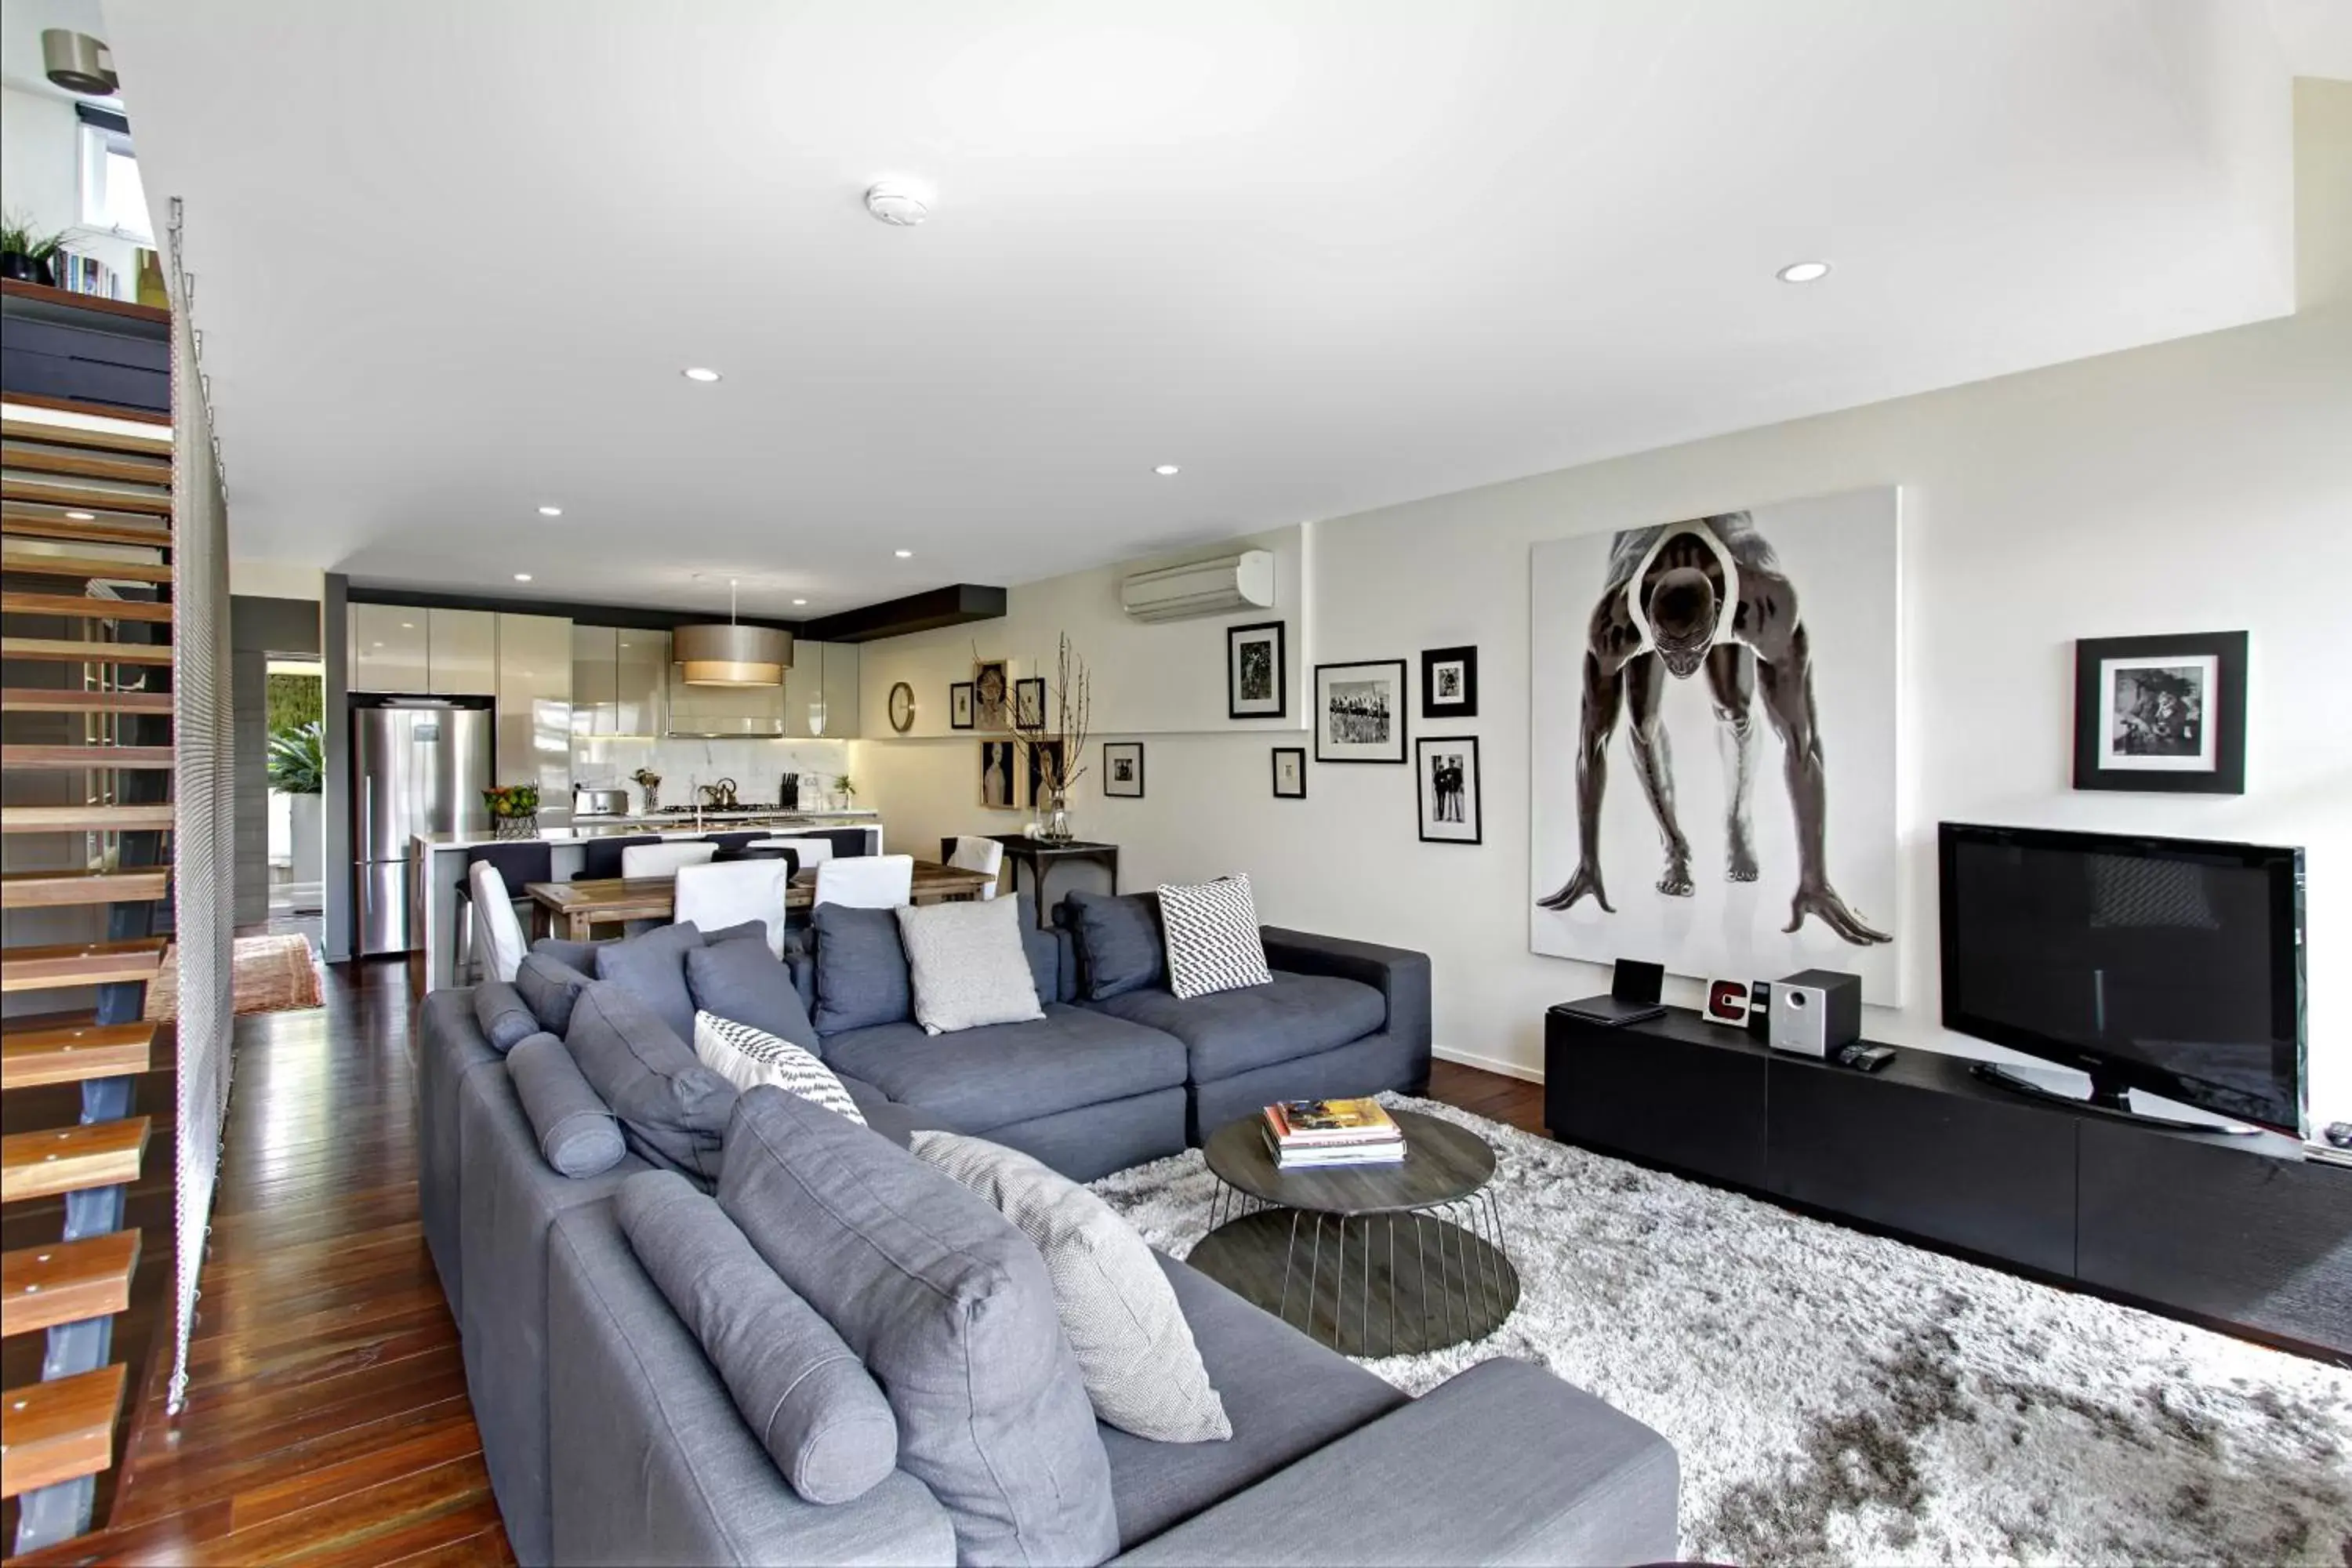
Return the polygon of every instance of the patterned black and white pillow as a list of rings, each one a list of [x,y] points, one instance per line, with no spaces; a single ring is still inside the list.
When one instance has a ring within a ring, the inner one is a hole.
[[[1248,876],[1237,875],[1201,885],[1160,885],[1158,895],[1171,987],[1179,998],[1188,998],[1272,983]]]
[[[865,1126],[866,1120],[841,1081],[817,1058],[802,1047],[751,1026],[700,1011],[696,1014],[694,1048],[701,1062],[741,1090],[771,1083]]]

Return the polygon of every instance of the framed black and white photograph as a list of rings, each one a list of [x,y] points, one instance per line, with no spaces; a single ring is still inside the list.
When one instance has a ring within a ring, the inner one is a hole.
[[[1010,741],[983,741],[980,742],[979,797],[981,805],[987,810],[1018,810],[1015,746]]]
[[[1476,737],[1423,737],[1415,743],[1420,839],[1424,842],[1477,845],[1484,841],[1478,743]]]
[[[1276,621],[1228,627],[1229,719],[1282,718],[1286,716],[1286,671],[1285,623]]]
[[[959,731],[971,731],[974,727],[974,683],[970,681],[950,683],[949,705],[950,728]]]
[[[1307,795],[1306,775],[1306,750],[1302,747],[1277,747],[1272,751],[1272,794],[1277,799],[1305,799]]]
[[[1477,649],[1475,645],[1423,651],[1421,657],[1422,696],[1421,711],[1425,719],[1465,719],[1477,716]]]
[[[1050,804],[1050,797],[1066,773],[1063,742],[1058,741],[1034,741],[1022,747],[1024,764],[1026,798],[1032,810],[1044,808]]]
[[[1033,732],[1045,727],[1045,681],[1041,678],[1017,679],[1014,683],[1013,726],[1020,731]]]
[[[1007,660],[1002,659],[979,659],[974,663],[973,699],[975,728],[986,731],[1003,732],[1011,729],[1012,696]]]
[[[2247,632],[2232,632],[2079,640],[2076,644],[2074,785],[2079,790],[2244,794]]]
[[[1365,763],[1402,764],[1408,762],[1405,660],[1396,659],[1316,666],[1316,760],[1319,763]]]
[[[1102,794],[1108,798],[1143,798],[1145,794],[1144,747],[1143,742],[1105,742],[1102,749],[1103,769]]]

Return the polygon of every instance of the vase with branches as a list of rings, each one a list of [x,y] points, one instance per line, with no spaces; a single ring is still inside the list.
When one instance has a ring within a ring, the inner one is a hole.
[[[1067,843],[1073,836],[1067,815],[1067,794],[1086,771],[1084,753],[1091,725],[1091,682],[1085,664],[1066,633],[1059,635],[1055,675],[1048,680],[1045,704],[1047,724],[1034,731],[1013,730],[1009,736],[1024,768],[1036,779],[1035,792],[1044,798],[1044,820],[1039,836],[1049,842]]]

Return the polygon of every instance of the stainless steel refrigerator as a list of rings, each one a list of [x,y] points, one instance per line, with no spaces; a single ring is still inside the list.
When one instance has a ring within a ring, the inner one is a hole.
[[[416,945],[421,921],[412,903],[416,834],[431,832],[474,833],[488,839],[491,826],[482,793],[492,782],[495,708],[489,697],[443,698],[367,695],[352,698],[351,716],[356,953],[362,956],[409,952]]]

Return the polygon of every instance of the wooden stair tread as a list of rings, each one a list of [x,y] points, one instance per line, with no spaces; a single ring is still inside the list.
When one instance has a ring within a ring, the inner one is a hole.
[[[0,1202],[16,1202],[138,1181],[151,1125],[149,1117],[141,1116],[15,1134],[0,1139]]]
[[[0,874],[0,909],[20,909],[152,901],[164,898],[168,888],[169,868],[158,867],[108,871],[73,870],[27,871]]]
[[[170,644],[119,643],[80,640],[20,637],[0,637],[0,657],[58,661],[125,665],[169,666],[174,658]]]
[[[173,826],[173,806],[166,804],[127,805],[0,806],[0,833],[167,830]]]
[[[160,563],[115,561],[101,557],[47,554],[30,552],[0,552],[0,572],[82,580],[170,584],[174,571],[169,564]]]
[[[0,993],[148,981],[159,971],[166,940],[159,936],[123,941],[10,947],[0,951]]]
[[[0,1338],[125,1311],[140,1251],[140,1232],[134,1229],[108,1233],[76,1241],[54,1243],[0,1254]]]
[[[0,535],[71,542],[106,543],[170,549],[172,542],[168,529],[152,524],[125,522],[100,519],[80,520],[40,513],[0,511]],[[80,506],[76,509],[95,511],[108,509],[93,506]]]
[[[15,688],[0,690],[0,710],[30,712],[143,714],[169,716],[173,711],[173,695],[167,691],[71,689],[68,689]]]
[[[175,752],[172,746],[37,744],[0,744],[0,768],[51,771],[169,769],[175,766]]]
[[[60,616],[84,618],[168,623],[173,618],[171,603],[148,600],[125,600],[92,595],[60,595],[9,591],[0,593],[0,612]]]
[[[49,450],[18,444],[12,438],[0,451],[0,468],[167,488],[171,482],[170,459],[140,458],[89,455],[84,452]]]
[[[156,1025],[142,1022],[119,1025],[86,1025],[43,1028],[0,1036],[0,1090],[141,1074],[151,1069]]]
[[[169,458],[173,451],[172,440],[38,420],[0,418],[0,437],[71,447],[98,451]]]
[[[170,495],[100,489],[77,485],[63,485],[26,479],[0,479],[0,500],[100,511],[133,512],[168,518],[173,509]]]
[[[111,1463],[114,1425],[121,1406],[126,1381],[126,1366],[116,1363],[91,1372],[15,1389],[0,1396],[0,1495],[7,1497],[105,1470]]]

